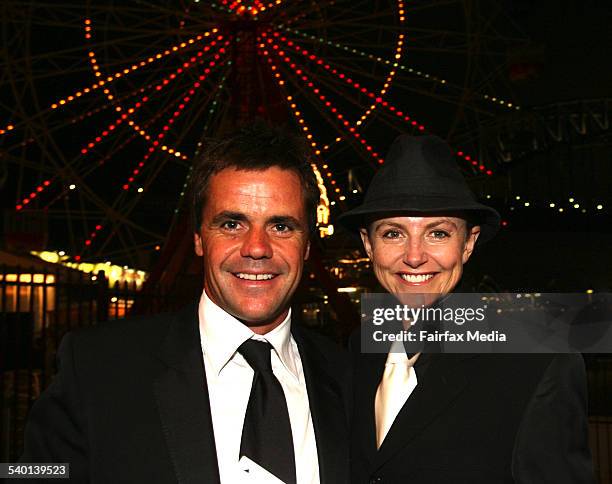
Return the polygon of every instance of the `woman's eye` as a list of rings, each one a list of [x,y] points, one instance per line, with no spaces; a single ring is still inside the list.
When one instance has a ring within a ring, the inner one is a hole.
[[[441,230],[436,230],[431,232],[432,237],[436,239],[443,239],[449,237],[449,233],[445,231]]]
[[[395,230],[388,230],[384,232],[383,231],[382,237],[386,239],[396,239],[400,237],[401,235],[399,231]]]

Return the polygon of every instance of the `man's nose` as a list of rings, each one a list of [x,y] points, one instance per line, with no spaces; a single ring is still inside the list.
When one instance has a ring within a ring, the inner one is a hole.
[[[403,260],[403,262],[413,268],[417,268],[423,264],[427,261],[427,254],[424,245],[423,241],[418,238],[411,238],[407,243]]]
[[[256,259],[272,258],[272,247],[270,241],[270,235],[263,227],[251,227],[245,236],[241,249],[241,256]]]

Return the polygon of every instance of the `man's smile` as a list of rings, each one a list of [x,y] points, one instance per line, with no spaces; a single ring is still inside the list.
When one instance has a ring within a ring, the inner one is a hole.
[[[237,272],[232,274],[239,279],[251,281],[268,281],[274,279],[279,274],[269,273],[255,273]]]

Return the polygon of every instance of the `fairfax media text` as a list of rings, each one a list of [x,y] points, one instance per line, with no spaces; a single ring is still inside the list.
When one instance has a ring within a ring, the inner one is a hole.
[[[507,338],[505,333],[498,331],[483,332],[478,330],[461,333],[457,333],[449,331],[418,331],[405,330],[395,333],[386,333],[382,331],[377,331],[373,332],[373,340],[376,342],[383,342],[387,341],[392,342],[396,341],[401,342],[506,342]]]

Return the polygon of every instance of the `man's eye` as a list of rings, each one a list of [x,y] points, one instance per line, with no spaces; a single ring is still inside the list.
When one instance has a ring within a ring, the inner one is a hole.
[[[274,231],[281,233],[285,233],[290,232],[292,228],[288,225],[283,223],[278,223],[273,226]]]
[[[239,223],[236,221],[226,221],[221,224],[221,228],[228,230],[235,230],[239,227]]]

